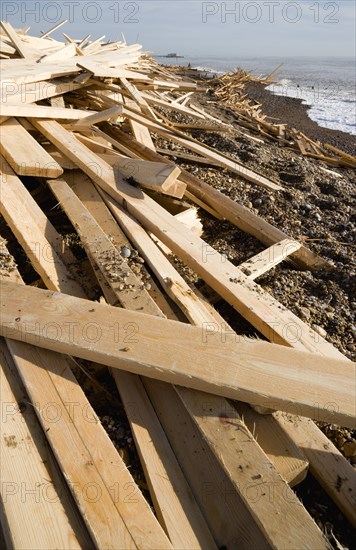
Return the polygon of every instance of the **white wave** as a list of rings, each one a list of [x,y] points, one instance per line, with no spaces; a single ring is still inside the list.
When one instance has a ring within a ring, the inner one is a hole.
[[[337,86],[321,89],[317,86],[301,86],[287,79],[283,79],[278,84],[274,84],[266,88],[276,95],[294,98],[301,99],[303,104],[309,106],[308,112],[308,116],[320,126],[331,129],[342,131],[356,136],[356,100],[352,97],[345,97],[348,93],[337,88]]]
[[[225,74],[226,71],[217,70],[210,67],[200,66],[193,66],[193,68],[199,71],[214,74],[221,74],[221,75]]]

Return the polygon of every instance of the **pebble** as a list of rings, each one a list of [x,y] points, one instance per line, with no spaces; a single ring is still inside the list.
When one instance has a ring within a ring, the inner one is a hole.
[[[131,255],[131,250],[126,246],[122,246],[120,250],[121,256],[124,258],[129,258]]]
[[[312,206],[311,205],[307,203],[307,204],[304,205],[304,210],[308,212],[310,212],[312,210]]]
[[[316,333],[317,332],[321,337],[325,338],[327,335],[327,331],[318,325],[313,324],[312,327]]]
[[[305,318],[305,319],[309,319],[311,314],[310,310],[308,308],[304,307],[298,307],[298,311],[300,312],[301,316]]]

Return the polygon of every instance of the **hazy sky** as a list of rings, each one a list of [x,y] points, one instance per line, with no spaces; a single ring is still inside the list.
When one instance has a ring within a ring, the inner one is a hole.
[[[187,56],[223,57],[272,56],[355,56],[355,0],[318,1],[308,0],[291,1],[287,0],[263,0],[259,1],[245,0],[230,2],[192,0],[90,1],[85,0],[43,1],[2,1],[1,18],[9,20],[16,28],[31,26],[31,33],[37,35],[64,19],[70,20],[54,37],[60,39],[62,30],[74,38],[81,38],[90,33],[94,39],[105,33],[107,39],[120,40],[122,31],[128,43],[139,41],[145,49],[161,54],[175,51]]]

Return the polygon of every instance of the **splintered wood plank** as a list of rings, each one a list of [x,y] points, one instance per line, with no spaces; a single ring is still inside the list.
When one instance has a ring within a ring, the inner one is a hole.
[[[64,25],[68,22],[67,18],[66,20],[64,20],[58,24],[51,28],[47,31],[41,34],[40,39],[44,39]]]
[[[353,427],[355,423],[355,406],[353,388],[355,365],[348,361],[320,356],[264,342],[242,343],[229,342],[227,333],[225,342],[221,342],[222,333],[209,334],[200,328],[144,314],[120,309],[102,304],[95,304],[94,313],[91,302],[70,296],[4,282],[2,290],[2,316],[1,329],[2,335],[31,343],[58,352],[76,356],[112,367],[125,369],[133,373],[266,407],[266,402],[273,403],[275,409],[288,411],[293,404],[298,408],[303,416],[318,417],[321,421],[326,418],[342,426]],[[138,327],[140,337],[128,347],[118,348],[113,339],[113,327],[131,323]],[[59,320],[75,324],[75,338],[65,330],[54,339],[45,329],[46,323],[55,323]],[[102,336],[99,341],[88,343],[85,337],[85,325],[95,321],[101,328]],[[331,414],[327,406],[332,401],[336,402],[339,408]],[[13,312],[21,310],[20,322],[15,320]],[[159,349],[154,345],[159,334]]]
[[[301,248],[302,244],[292,239],[285,239],[279,242],[239,265],[239,267],[250,279],[254,280],[268,271],[280,263],[289,256]]]
[[[234,401],[233,405],[247,427],[254,436],[259,444],[270,459],[276,466],[277,470],[288,483],[292,486],[296,485],[305,479],[308,471],[308,463],[305,456],[301,450],[286,433],[276,420],[273,415],[263,415],[256,412],[248,405],[243,403]],[[234,409],[230,408],[230,415],[232,415]]]
[[[8,346],[22,380],[31,399],[36,413],[59,464],[63,472],[89,531],[97,547],[117,549],[117,547],[130,548],[170,549],[171,545],[129,472],[105,431],[74,376],[65,357],[24,343],[6,340]],[[54,420],[50,413],[42,414],[48,407],[50,402],[54,410]],[[10,280],[16,278],[16,271],[11,271]],[[0,271],[0,276],[4,279],[4,274]]]
[[[40,177],[51,177],[55,178],[63,174],[63,169],[38,143],[16,119],[12,118],[1,124],[1,133],[0,152],[18,175]]]
[[[73,549],[93,548],[93,545],[72,500],[68,489],[63,479],[31,406],[25,406],[20,409],[19,403],[26,403],[28,399],[15,374],[16,369],[3,339],[0,339],[0,383],[2,404],[1,427],[1,461],[2,503],[0,510],[1,525],[5,527],[6,548],[33,548],[45,550],[63,548]],[[36,530],[32,527],[36,517]]]
[[[1,196],[0,211],[33,265],[34,269],[38,272],[48,288],[55,290],[59,289],[63,291],[84,297],[85,295],[76,281],[70,277],[59,254],[59,249],[61,245],[61,240],[59,234],[47,219],[32,197],[4,159],[0,158],[0,186]],[[57,252],[52,246],[52,242],[57,243]]]
[[[35,103],[35,102],[67,93],[76,89],[86,87],[86,84],[78,83],[72,80],[58,78],[41,82],[29,83],[24,83],[20,85],[10,83],[2,85],[1,90],[2,105],[8,103],[13,105],[18,103],[27,104]]]
[[[270,224],[252,212],[247,208],[237,203],[221,192],[210,185],[191,174],[187,170],[182,170],[180,179],[188,185],[187,189],[195,198],[191,199],[200,201],[200,207],[206,208],[205,203],[210,208],[208,211],[217,217],[220,215],[221,219],[225,219],[242,230],[252,235],[262,242],[267,245],[272,245],[289,237],[284,232]],[[174,164],[170,160],[161,155],[146,148],[131,136],[128,135],[118,128],[114,128],[108,125],[104,125],[103,127],[107,134],[114,137],[116,142],[115,146],[126,148],[126,154],[134,154],[144,159],[170,164]],[[304,268],[311,269],[317,269],[328,266],[327,262],[308,249],[303,245],[301,249],[292,255],[292,259],[299,265]]]
[[[255,442],[251,433],[230,404],[222,411],[220,407],[220,399],[214,396],[206,396],[203,410],[200,396],[183,388],[179,395],[185,405],[195,412],[195,418],[197,423],[204,421],[205,425],[204,433],[208,442],[213,442],[216,434],[215,416],[220,418],[220,431],[228,432],[231,437],[238,441],[237,445],[242,452],[233,454],[229,452],[229,440],[225,438],[225,449],[222,445],[219,452],[226,468],[229,472],[240,471],[233,481],[239,484],[239,490],[243,493],[249,493],[252,501],[255,494],[255,502],[249,505],[260,521],[260,528],[272,548],[294,549],[299,548],[329,548],[328,542],[295,494],[281,477],[275,469],[271,468],[271,464],[263,451]],[[275,510],[283,511],[283,522],[280,515]],[[273,486],[273,498],[270,491]]]
[[[308,419],[302,418],[298,411],[298,416],[277,412],[272,415],[282,428],[295,442],[308,459],[310,464],[310,470],[313,475],[337,505],[354,527],[356,527],[356,477],[355,470],[351,464],[340,453],[336,447],[318,428],[315,423]],[[338,405],[333,402],[329,403],[331,410]],[[332,480],[327,484],[326,480]]]

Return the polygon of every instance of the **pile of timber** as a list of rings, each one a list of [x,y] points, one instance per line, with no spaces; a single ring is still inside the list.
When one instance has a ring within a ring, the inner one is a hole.
[[[291,489],[305,478],[308,468],[352,524],[356,524],[354,469],[316,425],[315,420],[351,427],[355,425],[354,365],[322,337],[269,294],[255,280],[287,258],[303,269],[327,268],[325,261],[280,230],[167,159],[153,145],[156,135],[180,146],[196,163],[212,162],[275,194],[282,188],[276,183],[197,141],[161,117],[159,108],[184,114],[209,127],[212,117],[189,102],[198,85],[167,72],[141,51],[141,45],[72,39],[65,34],[66,44],[50,38],[51,30],[36,39],[5,22],[1,24],[1,214],[10,233],[40,278],[33,284],[25,284],[3,238],[0,242],[1,305],[0,348],[2,412],[1,427],[1,498],[0,515],[2,535],[8,548],[138,548],[142,549],[329,548],[329,542]],[[74,358],[87,361],[95,368],[109,367],[127,415],[148,486],[153,508],[149,505],[100,422],[73,372]],[[237,268],[203,240],[195,207],[173,209],[183,198],[259,239],[267,248]],[[169,258],[172,252],[262,334],[267,341],[249,340],[237,335],[203,295],[180,275]],[[35,199],[44,194],[55,198],[75,230],[85,252],[86,264],[77,259]],[[93,284],[102,291],[100,300],[93,301]]]
[[[266,77],[257,77],[246,71],[240,69],[216,78],[210,82],[212,94],[219,104],[232,109],[241,125],[260,134],[276,141],[283,146],[291,147],[304,156],[320,160],[330,165],[348,168],[356,168],[356,158],[327,143],[323,144],[319,141],[314,141],[300,131],[285,124],[275,124],[264,114],[262,104],[250,98],[244,93],[246,85],[257,82],[264,86],[271,84],[279,68]]]

